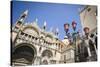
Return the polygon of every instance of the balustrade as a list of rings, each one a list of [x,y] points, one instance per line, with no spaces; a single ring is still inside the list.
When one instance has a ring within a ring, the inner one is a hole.
[[[24,41],[28,41],[28,43],[31,42],[29,43],[34,43],[35,44],[44,46],[50,48],[57,50],[60,50],[61,49],[61,45],[58,43],[49,43],[51,42],[44,40],[46,39],[40,38],[38,38],[34,36],[26,34],[27,33],[21,32],[20,31],[19,38],[22,39]]]

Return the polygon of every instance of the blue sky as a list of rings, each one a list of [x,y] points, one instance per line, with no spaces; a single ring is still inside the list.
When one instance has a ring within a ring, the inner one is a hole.
[[[49,31],[52,26],[54,29],[58,27],[59,29],[59,38],[62,39],[64,38],[65,34],[63,25],[65,24],[63,23],[67,23],[66,22],[70,24],[70,27],[69,32],[73,32],[71,25],[71,24],[73,20],[77,22],[77,30],[81,30],[82,27],[81,26],[79,14],[79,8],[81,8],[84,6],[82,5],[77,5],[69,4],[65,4],[49,3],[37,2],[33,2],[17,1],[13,1],[12,6],[12,23],[14,24],[18,19],[21,14],[26,10],[30,11],[29,12],[27,17],[25,21],[26,22],[31,22],[35,21],[36,18],[38,18],[38,24],[41,28],[43,25],[45,20],[47,23],[47,31]]]

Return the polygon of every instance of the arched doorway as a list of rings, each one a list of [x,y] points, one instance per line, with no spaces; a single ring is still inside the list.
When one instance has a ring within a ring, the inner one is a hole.
[[[50,63],[50,58],[54,57],[53,56],[53,54],[51,50],[46,49],[46,50],[43,51],[41,57],[42,55],[42,59],[41,64],[45,64],[46,65]]]
[[[14,61],[12,61],[15,65],[17,62],[17,65],[21,65],[25,64],[29,65],[33,63],[33,59],[35,59],[36,53],[36,48],[30,44],[26,43],[21,43],[23,44],[18,44],[20,45],[16,46],[14,51],[12,55],[12,60]]]
[[[42,53],[42,57],[48,56],[47,57],[49,58],[53,56],[53,55],[52,51],[48,50],[44,50]]]

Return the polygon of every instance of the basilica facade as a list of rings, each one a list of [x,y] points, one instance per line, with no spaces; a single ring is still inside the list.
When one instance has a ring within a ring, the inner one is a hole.
[[[28,12],[28,10],[27,10],[23,13],[22,13],[18,20],[15,24],[15,25],[12,26],[11,37],[11,42],[12,44],[11,49],[12,47],[11,53],[12,57],[11,58],[11,65],[39,65],[46,64],[44,65],[49,64],[56,64],[71,63],[75,62],[74,59],[75,58],[74,53],[74,47],[70,45],[69,46],[69,41],[66,36],[64,39],[65,40],[59,40],[58,36],[54,34],[54,33],[50,31],[46,31],[45,29],[45,25],[44,24],[43,28],[40,28],[37,22],[37,20],[33,21],[35,22],[29,23],[24,22],[25,18],[26,19]]]

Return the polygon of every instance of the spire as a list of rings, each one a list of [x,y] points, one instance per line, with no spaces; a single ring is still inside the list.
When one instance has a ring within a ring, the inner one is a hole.
[[[48,22],[44,21],[43,29],[45,30],[46,28],[47,23]]]
[[[21,18],[25,18],[28,14],[28,10],[26,10],[26,12],[25,10],[21,16]]]
[[[45,20],[44,22],[44,26],[46,27],[46,23],[47,24]]]
[[[23,12],[20,17],[19,21],[24,21],[28,14],[28,10],[27,10]]]
[[[58,26],[56,29],[56,34],[58,37],[59,31]]]
[[[28,14],[28,10],[27,9],[24,13],[26,16]]]
[[[56,29],[56,32],[59,32],[58,26]]]
[[[38,18],[35,18],[35,19],[32,24],[37,24],[38,22]]]
[[[27,10],[23,12],[20,16],[18,20],[15,25],[15,29],[20,29],[20,28],[24,22],[25,19],[28,14],[28,10]]]
[[[36,18],[35,20],[36,24],[38,22],[38,18]]]

